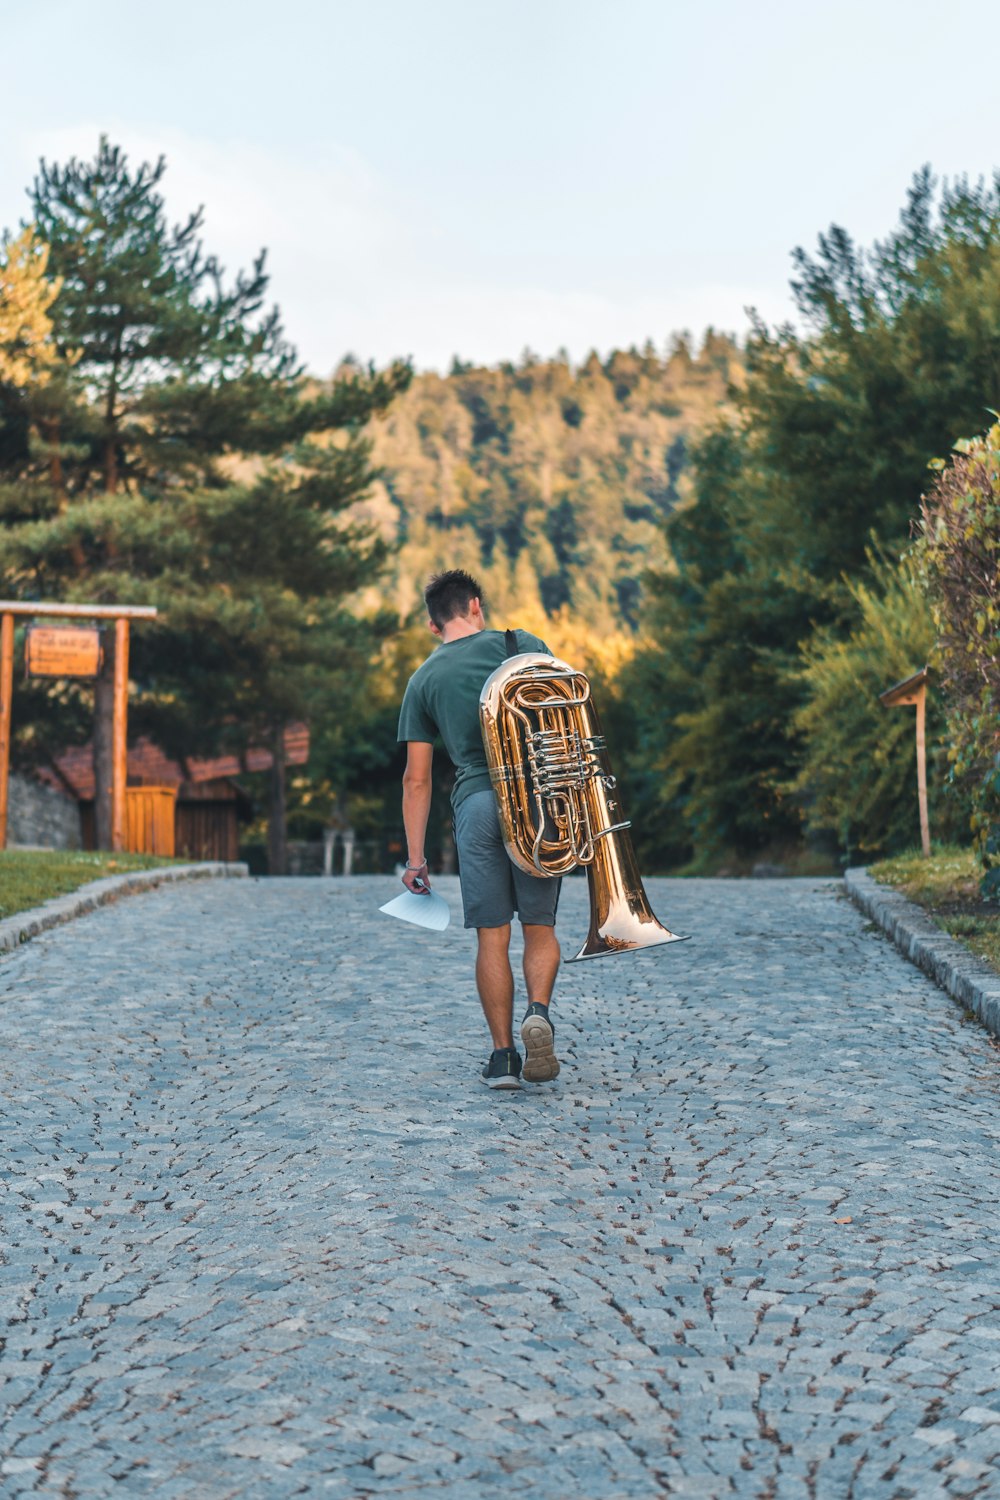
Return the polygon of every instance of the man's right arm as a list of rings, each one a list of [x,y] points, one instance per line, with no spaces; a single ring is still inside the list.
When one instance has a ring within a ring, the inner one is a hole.
[[[407,843],[407,866],[402,877],[404,884],[410,891],[429,890],[430,886],[424,844],[431,801],[433,744],[411,740],[407,745],[407,762],[403,777],[402,811]]]

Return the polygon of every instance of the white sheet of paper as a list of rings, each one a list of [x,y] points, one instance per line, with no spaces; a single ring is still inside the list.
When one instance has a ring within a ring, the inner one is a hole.
[[[450,923],[450,909],[446,900],[432,889],[429,893],[421,895],[405,891],[378,909],[382,912],[432,930],[444,931]]]

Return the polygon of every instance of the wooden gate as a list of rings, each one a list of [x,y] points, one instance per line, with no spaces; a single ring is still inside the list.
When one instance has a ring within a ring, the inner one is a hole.
[[[176,786],[153,786],[131,787],[126,789],[125,806],[126,816],[125,849],[130,852],[155,854],[172,858],[175,853],[175,807],[177,795]]]

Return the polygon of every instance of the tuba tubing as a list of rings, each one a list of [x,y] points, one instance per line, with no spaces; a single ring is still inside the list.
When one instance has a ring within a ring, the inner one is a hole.
[[[582,866],[587,872],[591,928],[584,946],[569,962],[641,949],[686,940],[660,923],[651,909],[642,882],[608,758],[606,744],[586,676],[559,659],[539,653],[524,653],[509,658],[489,677],[480,694],[481,728],[505,846],[512,861],[529,875],[552,879]]]

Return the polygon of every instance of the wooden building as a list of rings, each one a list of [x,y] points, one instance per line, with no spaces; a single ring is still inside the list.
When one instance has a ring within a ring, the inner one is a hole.
[[[172,759],[148,738],[141,738],[127,751],[126,850],[175,855],[189,859],[235,861],[239,857],[239,826],[252,818],[252,801],[238,779],[241,774],[269,770],[273,763],[270,750],[251,748],[242,756]],[[83,848],[95,848],[94,817],[95,782],[91,744],[62,750],[38,775],[40,780],[74,796],[80,805]],[[285,731],[285,757],[287,766],[304,765],[310,752],[308,727],[297,723]]]

